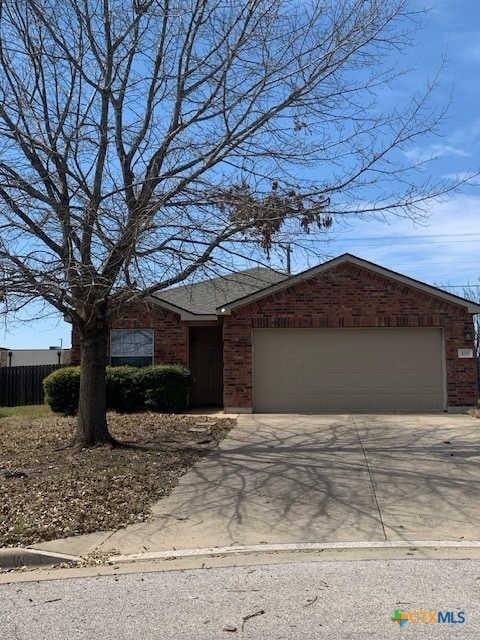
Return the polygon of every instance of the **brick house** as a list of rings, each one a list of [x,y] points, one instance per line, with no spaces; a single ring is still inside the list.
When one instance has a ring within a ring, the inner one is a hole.
[[[191,399],[192,406],[223,406],[227,412],[264,412],[439,411],[475,405],[478,398],[472,314],[480,313],[480,305],[351,255],[345,254],[292,277],[267,268],[256,268],[209,280],[166,290],[146,302],[133,305],[111,320],[110,354],[111,364],[183,363],[191,369],[194,381]],[[74,329],[72,339],[72,362],[78,362],[80,357],[78,338]]]

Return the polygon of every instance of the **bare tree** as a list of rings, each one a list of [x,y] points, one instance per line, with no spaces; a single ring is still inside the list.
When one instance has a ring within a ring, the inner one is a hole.
[[[442,114],[428,107],[430,89],[385,113],[378,105],[377,94],[387,88],[399,71],[388,67],[389,56],[407,45],[413,18],[405,0],[61,0],[0,0],[0,258],[4,311],[12,313],[39,298],[62,313],[78,326],[82,351],[80,402],[76,439],[82,446],[114,442],[107,429],[105,395],[108,324],[111,311],[189,278],[200,270],[223,265],[236,256],[259,256],[273,248],[278,237],[295,239],[297,233],[328,228],[337,216],[355,212],[415,214],[423,202],[446,189],[428,182],[403,152],[408,145],[432,130]]]
[[[474,356],[476,360],[477,368],[477,384],[480,391],[480,315],[473,315],[473,325],[475,334],[474,337]],[[467,299],[475,302],[480,303],[480,284],[467,285],[463,290],[463,296]]]

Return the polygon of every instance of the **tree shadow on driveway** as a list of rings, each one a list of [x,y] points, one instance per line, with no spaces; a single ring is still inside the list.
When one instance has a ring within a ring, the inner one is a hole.
[[[219,546],[242,544],[308,542],[356,542],[394,540],[451,540],[480,538],[480,450],[477,421],[464,416],[349,416],[255,415],[240,417],[238,425],[218,449],[191,469],[172,493],[154,506],[151,520],[118,532],[109,540],[109,544],[125,553],[137,552],[140,545],[146,550]]]
[[[365,451],[386,533],[387,539],[432,540],[480,539],[480,422],[465,415],[445,415],[425,416],[353,416]]]

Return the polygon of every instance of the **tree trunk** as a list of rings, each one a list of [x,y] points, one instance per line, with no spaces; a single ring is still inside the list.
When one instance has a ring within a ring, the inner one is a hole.
[[[108,431],[106,415],[106,371],[107,359],[108,325],[97,321],[94,325],[80,328],[81,366],[79,404],[75,444],[84,447],[106,444],[114,444],[115,441]]]

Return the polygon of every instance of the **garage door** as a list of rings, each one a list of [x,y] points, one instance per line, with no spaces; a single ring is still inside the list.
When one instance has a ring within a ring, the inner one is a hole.
[[[261,412],[279,412],[366,411],[370,412],[393,411],[439,411],[444,409],[444,379],[442,334],[440,329],[392,328],[372,328],[368,329],[259,329],[254,331],[253,359],[254,395],[254,410]]]

